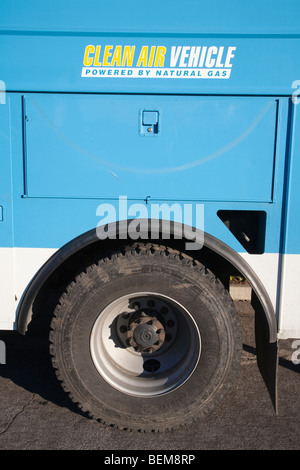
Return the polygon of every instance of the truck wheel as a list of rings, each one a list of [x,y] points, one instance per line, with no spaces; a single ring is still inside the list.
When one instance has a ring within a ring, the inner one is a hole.
[[[82,410],[104,423],[131,430],[160,431],[187,424],[207,413],[227,392],[238,370],[242,343],[238,317],[232,302],[224,287],[205,267],[180,253],[156,246],[134,246],[113,254],[92,264],[71,283],[61,298],[52,318],[50,337],[52,361],[63,387]]]

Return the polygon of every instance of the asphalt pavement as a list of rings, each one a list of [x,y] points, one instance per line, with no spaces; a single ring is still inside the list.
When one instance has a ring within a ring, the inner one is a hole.
[[[248,301],[239,301],[235,303],[240,314],[244,335],[244,344],[242,360],[239,375],[235,384],[222,403],[210,414],[200,421],[191,426],[158,434],[148,434],[124,431],[113,428],[107,428],[83,414],[69,399],[60,386],[52,369],[48,351],[47,341],[28,336],[23,337],[14,332],[0,332],[0,339],[6,345],[6,363],[0,365],[0,450],[100,450],[109,452],[109,456],[121,450],[133,453],[138,450],[158,451],[236,450],[298,450],[300,446],[300,365],[292,363],[292,357],[297,359],[294,340],[280,341],[278,384],[279,408],[276,416],[264,383],[257,367],[254,337],[254,318],[252,309]]]

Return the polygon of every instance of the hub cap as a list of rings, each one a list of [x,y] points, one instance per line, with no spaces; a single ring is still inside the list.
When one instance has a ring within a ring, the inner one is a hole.
[[[158,350],[163,345],[165,338],[165,330],[162,322],[158,321],[157,314],[154,310],[144,309],[139,311],[133,315],[125,328],[123,325],[119,328],[119,331],[125,331],[127,328],[127,344],[133,347],[136,351],[144,353],[152,353]]]

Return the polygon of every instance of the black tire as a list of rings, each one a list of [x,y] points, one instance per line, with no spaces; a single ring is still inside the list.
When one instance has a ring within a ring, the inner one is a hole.
[[[133,430],[161,431],[187,424],[209,412],[224,396],[234,381],[239,366],[242,342],[239,320],[232,301],[224,287],[205,267],[179,252],[156,246],[137,246],[116,253],[91,265],[70,284],[56,308],[51,325],[50,342],[53,365],[64,388],[81,409],[105,424]],[[123,314],[125,302],[130,304],[130,311]],[[142,363],[143,373],[132,373],[139,369]]]

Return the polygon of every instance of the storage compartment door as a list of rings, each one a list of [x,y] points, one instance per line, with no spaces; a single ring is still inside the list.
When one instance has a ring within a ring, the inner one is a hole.
[[[116,198],[124,194],[130,199],[144,199],[148,196],[158,200],[188,200],[251,201],[268,202],[272,200],[273,174],[275,147],[277,102],[274,98],[243,97],[157,96],[120,95],[34,94],[25,96],[26,122],[26,185],[29,197],[96,198]]]

